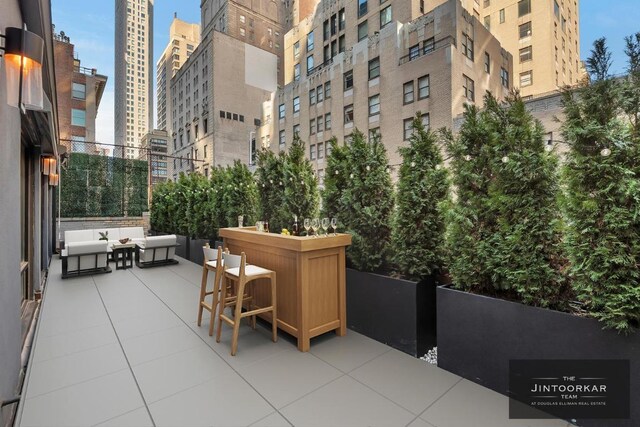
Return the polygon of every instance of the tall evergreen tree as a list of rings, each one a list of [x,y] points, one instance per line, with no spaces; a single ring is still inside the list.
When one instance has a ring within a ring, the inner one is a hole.
[[[294,214],[301,220],[307,217],[316,217],[318,210],[319,196],[316,177],[310,162],[305,156],[305,144],[296,133],[288,153],[284,166],[284,203],[285,210],[290,214],[286,224],[292,224]]]
[[[621,119],[622,106],[620,83],[609,75],[610,57],[604,38],[595,42],[586,67],[592,80],[589,85],[564,94],[565,121],[562,130],[566,142],[570,147],[564,172],[567,186],[565,207],[568,219],[567,248],[571,264],[572,283],[578,297],[592,314],[608,327],[624,332],[640,326],[640,181],[636,166],[638,157],[637,140],[631,137],[630,126]]]
[[[395,217],[392,238],[394,261],[401,274],[413,280],[420,280],[430,275],[443,266],[443,253],[445,226],[442,204],[446,199],[448,194],[447,170],[443,167],[443,160],[437,144],[437,136],[429,130],[424,128],[419,114],[413,119],[413,133],[409,140],[409,146],[400,148],[402,159],[397,187]]]
[[[286,228],[289,221],[289,213],[285,206],[285,179],[284,174],[286,157],[286,153],[282,152],[276,154],[268,149],[263,149],[258,152],[257,161],[256,177],[259,193],[259,202],[260,207],[259,212],[260,219],[269,221],[271,229],[278,230]]]
[[[334,136],[329,142],[331,149],[331,153],[327,158],[327,164],[324,183],[324,189],[322,192],[322,216],[342,220],[344,208],[341,204],[341,197],[347,185],[350,168],[347,161],[348,147],[338,143]]]
[[[556,155],[545,151],[544,130],[539,122],[528,113],[521,98],[515,95],[507,99],[506,105],[501,105],[489,93],[485,98],[485,109],[481,113],[474,107],[468,107],[465,113],[465,121],[459,140],[450,144],[450,151],[454,159],[455,182],[458,186],[458,200],[451,213],[449,236],[453,257],[451,271],[457,285],[465,289],[498,295],[519,300],[527,304],[545,307],[562,308],[566,305],[566,289],[561,272],[565,265],[561,247],[561,220],[558,207],[559,186]]]
[[[246,165],[235,159],[233,166],[228,167],[228,178],[227,185],[224,196],[224,203],[226,214],[226,220],[227,226],[238,227],[238,216],[243,215],[244,224],[249,225],[254,224],[257,219],[258,207],[258,191],[257,186],[252,174]]]
[[[347,230],[352,236],[352,243],[348,250],[348,256],[353,266],[362,271],[378,271],[386,267],[391,231],[391,222],[394,203],[393,196],[393,187],[388,167],[388,159],[386,151],[378,136],[368,144],[364,135],[356,129],[353,134],[351,146],[348,151],[347,162],[350,168],[349,181],[341,197],[340,204],[345,207],[342,221],[345,225]]]

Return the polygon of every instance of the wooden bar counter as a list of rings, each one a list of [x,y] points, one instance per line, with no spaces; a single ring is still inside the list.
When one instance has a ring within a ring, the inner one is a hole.
[[[345,247],[351,244],[351,236],[347,234],[324,237],[297,237],[256,231],[255,227],[221,229],[219,234],[224,240],[224,246],[233,254],[246,253],[247,262],[276,272],[278,327],[297,338],[299,351],[309,351],[311,338],[335,329],[337,335],[342,336],[346,335],[346,284]],[[269,304],[270,292],[268,281],[257,280],[251,291],[258,306],[265,306]],[[271,321],[271,313],[265,313],[262,318]]]

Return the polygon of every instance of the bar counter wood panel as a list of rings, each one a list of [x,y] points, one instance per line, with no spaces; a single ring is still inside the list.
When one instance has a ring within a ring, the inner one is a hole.
[[[224,245],[233,254],[245,253],[248,263],[276,271],[278,323],[278,327],[297,338],[299,350],[308,352],[311,338],[333,330],[342,337],[346,332],[346,282],[345,247],[351,244],[351,236],[344,234],[320,238],[287,236],[278,234],[257,232],[254,227],[220,229],[220,236],[224,238]],[[267,280],[259,280],[250,287],[256,306],[267,306],[270,302],[270,288]],[[262,317],[271,322],[271,313],[265,313]]]

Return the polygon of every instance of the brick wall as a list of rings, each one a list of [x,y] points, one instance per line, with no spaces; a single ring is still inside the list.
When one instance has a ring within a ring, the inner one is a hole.
[[[148,233],[149,227],[149,218],[148,213],[143,213],[143,216],[139,217],[112,217],[78,218],[61,218],[59,231],[61,236],[64,236],[64,232],[68,230],[79,230],[88,229],[109,228],[132,227],[143,227],[145,235]]]

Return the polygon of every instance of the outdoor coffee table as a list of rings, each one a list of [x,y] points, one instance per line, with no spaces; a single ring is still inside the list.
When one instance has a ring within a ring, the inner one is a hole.
[[[135,243],[131,242],[126,244],[116,243],[112,244],[113,254],[113,258],[116,264],[116,270],[122,270],[134,267],[133,266],[133,251],[136,245]]]

